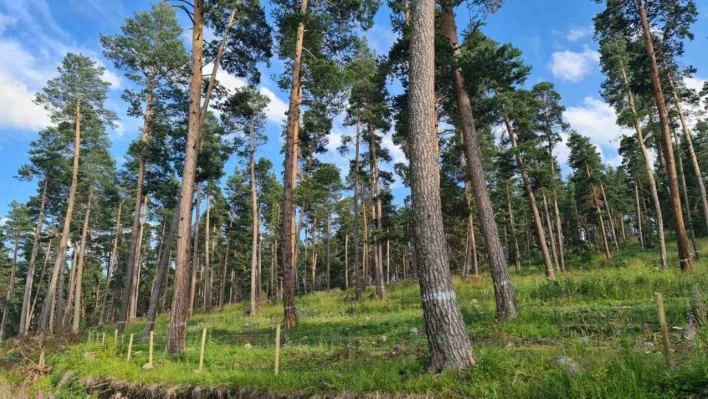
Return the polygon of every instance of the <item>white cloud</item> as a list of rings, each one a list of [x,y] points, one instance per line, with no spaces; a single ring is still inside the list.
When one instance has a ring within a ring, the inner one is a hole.
[[[594,31],[592,26],[586,27],[574,28],[570,29],[564,36],[568,41],[574,42],[592,35]]]
[[[599,52],[586,48],[582,52],[564,51],[553,52],[551,61],[548,66],[554,76],[555,77],[567,82],[577,83],[581,81],[592,72],[599,63],[600,57]]]
[[[267,118],[270,122],[275,124],[280,125],[286,120],[286,115],[288,111],[288,103],[280,99],[274,92],[269,89],[265,87],[261,87],[259,90],[261,94],[266,96],[271,100],[266,110],[266,114]]]
[[[11,80],[3,74],[0,74],[0,128],[21,129],[29,129],[38,130],[50,125],[50,120],[45,109],[41,106],[33,103],[34,95],[23,83]]]
[[[614,109],[608,104],[594,97],[585,97],[581,106],[567,107],[564,117],[571,127],[580,133],[590,138],[591,142],[598,146],[605,162],[615,166],[621,164],[621,159],[618,154],[619,140],[623,134],[633,133],[619,126],[616,122],[617,118]],[[567,156],[569,152],[564,142],[563,145],[559,147],[558,151],[561,162],[567,162]]]

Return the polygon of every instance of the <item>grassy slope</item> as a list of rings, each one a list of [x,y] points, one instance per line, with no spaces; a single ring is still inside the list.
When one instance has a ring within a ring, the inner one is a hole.
[[[708,395],[708,328],[704,328],[692,345],[680,340],[681,329],[671,329],[678,369],[667,371],[658,343],[648,344],[658,329],[653,293],[660,290],[665,296],[669,326],[684,327],[690,289],[696,285],[708,295],[708,273],[705,262],[698,262],[695,273],[663,272],[653,268],[655,252],[642,252],[630,244],[608,266],[596,259],[588,262],[570,261],[570,272],[553,282],[546,282],[540,269],[527,266],[519,273],[511,273],[522,311],[519,320],[501,325],[494,320],[494,296],[489,275],[480,283],[456,282],[456,290],[479,363],[473,370],[436,376],[426,373],[426,346],[417,285],[411,281],[392,284],[386,301],[368,300],[357,303],[345,302],[345,291],[320,292],[298,298],[300,325],[285,336],[280,376],[273,376],[274,326],[281,321],[282,309],[277,303],[265,304],[256,318],[245,315],[246,304],[195,316],[190,322],[187,355],[178,359],[163,355],[167,317],[160,317],[156,329],[155,369],[143,370],[141,366],[147,362],[147,344],[135,341],[132,361],[126,362],[127,338],[116,346],[112,345],[113,329],[105,330],[107,343],[84,343],[47,358],[55,371],[39,385],[56,383],[65,370],[73,370],[83,377],[110,377],[130,382],[149,383],[171,386],[189,383],[204,386],[222,385],[282,392],[297,391],[312,393],[361,392],[431,392],[436,397],[597,397],[665,397]],[[561,354],[576,360],[586,371],[572,376],[553,363],[553,359]],[[204,371],[197,374],[199,339],[202,327],[209,328]],[[138,322],[126,331],[139,337],[144,325]],[[96,352],[96,360],[84,360],[84,352]],[[414,327],[421,332],[417,335],[410,332]]]

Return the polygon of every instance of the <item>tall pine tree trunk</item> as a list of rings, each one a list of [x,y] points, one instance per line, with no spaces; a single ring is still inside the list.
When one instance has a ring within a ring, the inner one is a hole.
[[[638,185],[636,180],[634,186],[635,190],[636,207],[637,213],[637,226],[640,243],[642,249],[646,249],[646,245],[645,245],[642,226],[642,218],[640,202]]]
[[[608,219],[610,223],[611,232],[612,232],[615,249],[618,251],[619,249],[618,245],[617,232],[610,204],[607,198],[605,189],[604,184],[600,184],[602,196],[608,216]]]
[[[126,276],[132,276],[126,278],[121,305],[118,327],[119,331],[122,335],[127,321],[131,321],[132,311],[134,309],[133,300],[135,289],[135,279],[131,278],[136,274],[135,269],[138,268],[139,249],[141,238],[139,231],[143,198],[143,189],[145,173],[145,169],[150,121],[152,110],[153,93],[156,85],[156,76],[157,65],[153,64],[151,74],[148,78],[148,91],[146,100],[141,140],[142,147],[138,163],[138,174],[135,195],[135,206],[131,231],[131,236],[130,249]]]
[[[649,56],[651,68],[651,77],[653,89],[660,121],[662,145],[666,164],[668,185],[674,216],[680,267],[682,271],[693,271],[693,261],[691,257],[691,252],[685,228],[679,194],[678,181],[668,119],[668,113],[660,80],[658,68],[647,13],[642,0],[636,0],[642,24],[643,33],[645,38],[648,56]]]
[[[257,265],[258,235],[259,216],[255,174],[255,134],[254,121],[251,120],[249,139],[249,148],[250,146],[249,157],[250,185],[252,213],[252,231],[251,254],[251,286],[250,313],[253,317],[258,312],[257,289]]]
[[[684,116],[673,80],[670,75],[668,79],[672,89],[672,93],[675,107],[680,119],[683,133],[688,149],[690,159],[697,179],[698,187],[704,214],[706,224],[708,227],[708,200],[704,180],[692,141],[691,133],[689,132],[687,123]],[[696,260],[698,260],[700,256],[698,252],[696,252]],[[687,214],[690,218],[690,209],[687,209]],[[691,221],[688,222],[693,231]],[[695,239],[693,239],[693,240],[695,249]],[[677,144],[678,147],[678,140],[676,140]]]
[[[78,263],[75,268],[75,293],[74,308],[72,328],[72,333],[78,334],[80,325],[81,309],[82,283],[82,279],[87,237],[88,233],[91,209],[94,189],[92,184],[89,189],[86,212],[82,229],[81,241],[79,251],[79,256]]]
[[[551,221],[547,198],[546,194],[541,194],[544,209],[543,210],[546,222],[546,227],[549,234],[549,243],[550,241],[554,265],[556,270],[559,270],[559,264],[556,245],[555,237]]]
[[[30,306],[32,290],[34,279],[35,264],[40,245],[39,241],[41,236],[42,228],[44,220],[48,185],[49,178],[45,176],[40,204],[39,213],[35,229],[31,255],[27,270],[27,276],[25,280],[25,287],[20,317],[20,321],[18,335],[22,337],[28,334],[28,320],[30,312]]]
[[[128,323],[133,324],[137,317],[137,311],[139,296],[139,287],[141,278],[143,255],[143,247],[145,225],[147,221],[148,195],[144,195],[143,198],[143,204],[141,214],[140,225],[138,235],[138,242],[136,256],[133,271],[132,291],[129,302],[129,312]]]
[[[159,299],[165,285],[166,276],[168,275],[171,255],[179,220],[179,213],[175,209],[173,216],[167,235],[164,237],[165,241],[158,262],[154,284],[151,293],[150,300],[146,317],[146,323],[142,338],[147,338],[154,327],[154,323],[158,312]]]
[[[50,325],[50,316],[57,292],[57,288],[60,272],[62,267],[66,261],[66,251],[70,230],[78,182],[79,163],[81,142],[81,97],[79,96],[76,101],[74,151],[72,171],[72,182],[70,188],[66,212],[64,217],[63,226],[57,250],[56,258],[49,285],[48,290],[40,316],[39,331],[48,332]]]
[[[597,191],[596,186],[591,182],[591,199],[596,210],[598,216],[601,233],[601,238],[602,236],[606,257],[606,259],[608,262],[612,260],[612,258],[606,232],[604,221],[602,214],[602,210]],[[592,172],[587,164],[585,166],[587,179],[592,179]]]
[[[117,261],[117,252],[120,234],[121,234],[121,221],[122,207],[123,203],[121,202],[118,208],[116,220],[116,226],[111,255],[108,266],[106,278],[106,286],[104,292],[99,319],[99,325],[103,325],[105,318],[107,302],[109,293],[112,275]]]
[[[375,130],[373,124],[369,123],[368,126],[369,144],[371,161],[371,169],[373,174],[372,187],[372,191],[374,198],[374,211],[372,214],[376,231],[374,238],[374,245],[376,289],[375,293],[378,298],[383,299],[385,296],[385,282],[383,268],[383,253],[381,244],[378,239],[382,231],[382,202],[380,196],[380,183],[378,162],[377,143],[375,135]]]
[[[6,302],[3,311],[2,319],[0,322],[0,343],[3,342],[5,330],[7,322],[9,306],[10,306],[10,302],[14,294],[14,289],[16,272],[17,260],[20,236],[19,231],[15,235],[12,266],[11,271],[10,278],[8,284],[8,289],[6,295]]]
[[[359,161],[360,149],[360,124],[358,119],[356,124],[355,147],[355,166],[354,170],[355,178],[354,188],[353,225],[354,266],[355,274],[355,296],[357,301],[361,299],[363,285],[362,282],[362,276],[360,263],[359,242],[359,218],[360,192],[359,183],[360,179],[359,172],[360,165]]]
[[[190,318],[194,311],[197,292],[197,284],[199,268],[199,250],[198,246],[199,240],[200,220],[201,191],[201,182],[197,182],[196,188],[195,215],[196,220],[193,231],[193,245],[192,254],[190,288],[190,300],[188,312]]]
[[[283,298],[285,326],[288,330],[294,328],[297,323],[297,317],[294,294],[295,289],[294,262],[294,257],[296,238],[294,228],[295,208],[294,193],[297,171],[297,144],[299,133],[301,84],[302,52],[305,28],[304,21],[302,19],[298,24],[293,64],[286,133],[284,187],[281,228],[281,256],[283,272]],[[300,13],[303,17],[307,11],[308,0],[302,0],[300,9]]]
[[[26,331],[29,331],[36,307],[45,274],[46,269],[49,259],[51,255],[51,249],[52,239],[50,239],[47,245],[45,252],[45,257],[42,269],[40,273],[40,278],[38,282],[38,287],[33,299],[32,304],[30,308],[28,317],[26,321],[25,327]]]
[[[518,271],[521,269],[520,258],[520,254],[518,241],[516,229],[514,219],[514,215],[511,200],[510,188],[507,183],[505,192],[506,196],[507,208],[509,219],[509,225],[514,244],[514,258],[516,270]],[[564,264],[562,264],[562,271],[564,271]]]
[[[628,98],[628,102],[633,115],[635,131],[640,148],[643,157],[645,169],[647,174],[651,192],[652,203],[654,208],[657,231],[659,241],[660,257],[660,264],[663,269],[668,268],[664,229],[663,216],[657,188],[652,166],[652,162],[644,139],[642,130],[637,113],[634,96],[630,88],[624,64],[620,59],[620,69],[626,94]]]
[[[518,314],[518,309],[514,290],[510,278],[505,256],[498,232],[494,213],[486,184],[482,161],[482,155],[476,132],[474,118],[470,101],[468,94],[465,90],[461,70],[456,68],[452,71],[458,114],[461,121],[461,127],[465,140],[465,150],[471,184],[477,207],[477,214],[486,248],[494,283],[497,311],[497,317],[501,320],[507,320],[516,318]],[[454,49],[455,58],[461,57],[461,52],[458,46],[455,16],[451,5],[443,6],[442,17],[444,34]]]
[[[434,66],[435,48],[435,0],[420,0],[413,4],[411,19],[410,67],[409,74],[410,156],[410,174],[413,214],[413,230],[420,270],[419,275],[422,305],[430,355],[429,369],[436,371],[447,369],[464,369],[474,366],[476,362],[453,288],[441,211],[438,137],[435,128]]]
[[[211,248],[210,247],[211,230],[210,225],[210,193],[209,188],[207,185],[206,196],[206,206],[205,229],[205,235],[204,256],[205,260],[204,271],[205,269],[204,284],[203,309],[207,312],[211,310],[211,296],[213,276],[213,272],[211,268],[210,259]]]
[[[546,277],[550,280],[555,280],[555,275],[548,247],[546,243],[546,239],[542,221],[538,208],[536,199],[526,167],[522,156],[517,151],[516,158],[517,162],[527,196],[529,200],[530,209],[532,214],[535,227],[546,270]],[[513,149],[518,150],[517,141],[508,116],[504,114],[504,121]]]
[[[189,247],[193,196],[199,138],[201,134],[201,94],[203,55],[204,0],[194,0],[194,25],[192,33],[192,55],[189,116],[187,139],[185,150],[185,162],[180,193],[179,205],[177,209],[179,216],[175,279],[172,309],[169,325],[168,340],[166,346],[166,352],[172,354],[184,354],[187,328],[187,320],[189,316],[190,287],[189,274]]]
[[[696,240],[691,212],[687,186],[683,162],[683,159],[679,150],[678,160],[679,172],[681,183],[681,187],[684,203],[684,207],[686,214],[686,221],[688,225],[692,244],[696,261],[700,259],[700,252]],[[676,145],[680,150],[678,138],[675,133],[675,131],[672,131]],[[699,181],[703,179],[699,177]]]

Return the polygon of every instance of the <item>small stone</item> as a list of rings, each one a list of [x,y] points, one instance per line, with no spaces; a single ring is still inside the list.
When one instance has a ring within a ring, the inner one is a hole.
[[[557,365],[562,368],[568,373],[573,375],[578,374],[585,370],[576,362],[572,359],[568,357],[564,356],[559,356],[552,361]]]
[[[387,342],[387,337],[386,335],[382,335],[378,337],[378,341],[379,343],[383,343]]]
[[[83,359],[88,360],[95,360],[96,358],[96,352],[87,352],[83,354]]]
[[[419,334],[419,330],[416,328],[414,327],[410,329],[410,334],[413,335],[417,335]]]
[[[249,343],[246,343],[244,346],[244,348],[249,349],[253,348],[251,347],[253,346]]]
[[[141,367],[145,370],[153,369],[154,367],[155,366],[151,363],[147,363],[145,364]]]

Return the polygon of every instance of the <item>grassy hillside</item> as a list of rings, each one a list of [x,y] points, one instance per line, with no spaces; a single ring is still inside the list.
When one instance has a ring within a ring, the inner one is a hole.
[[[186,385],[236,387],[249,391],[310,394],[363,393],[428,393],[432,397],[466,397],[619,398],[708,396],[708,328],[703,328],[691,342],[680,337],[685,328],[691,289],[697,287],[708,297],[708,274],[705,261],[698,262],[694,274],[681,274],[675,267],[666,273],[655,268],[654,252],[643,252],[629,244],[610,265],[595,259],[569,261],[569,271],[555,282],[546,281],[541,270],[525,264],[521,272],[511,272],[522,312],[518,320],[503,324],[495,322],[494,295],[489,275],[480,282],[455,281],[456,291],[478,360],[478,367],[462,373],[429,374],[426,369],[427,350],[416,282],[400,282],[390,285],[386,300],[367,299],[359,303],[345,301],[348,293],[338,290],[301,296],[297,301],[300,323],[294,331],[283,333],[280,376],[273,375],[275,327],[283,317],[281,304],[265,303],[256,317],[247,316],[245,304],[194,316],[189,326],[187,355],[179,359],[163,355],[167,317],[159,317],[155,332],[155,368],[146,371],[142,367],[147,361],[147,343],[139,339],[144,325],[139,322],[127,328],[127,334],[136,333],[131,361],[126,360],[128,337],[113,345],[113,328],[90,332],[100,342],[84,342],[47,356],[53,372],[40,378],[31,391],[51,391],[69,369],[82,379],[106,377],[130,383],[169,387]],[[664,293],[676,368],[668,370],[661,350],[654,292]],[[208,332],[203,372],[198,372],[200,334],[205,326]],[[559,355],[573,359],[582,369],[575,373],[558,364]],[[9,372],[4,383],[17,383],[22,377]]]

